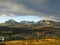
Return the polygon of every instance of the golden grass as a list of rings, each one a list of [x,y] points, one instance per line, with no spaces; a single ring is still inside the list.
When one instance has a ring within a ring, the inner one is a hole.
[[[2,41],[3,45],[60,45],[60,40],[50,39],[43,39],[39,40],[37,39],[35,40],[21,40],[9,41],[3,42]]]

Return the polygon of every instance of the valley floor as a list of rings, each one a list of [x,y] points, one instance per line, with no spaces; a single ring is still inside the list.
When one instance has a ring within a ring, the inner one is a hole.
[[[0,45],[60,45],[60,39],[42,39],[38,40],[40,39],[31,40],[27,39],[29,40],[20,40],[10,41],[0,42]]]

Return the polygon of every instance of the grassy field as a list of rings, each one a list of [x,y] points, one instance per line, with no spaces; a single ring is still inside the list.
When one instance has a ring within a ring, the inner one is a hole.
[[[39,39],[41,40],[35,39],[37,40],[20,40],[10,41],[0,42],[0,45],[60,45],[60,39]]]

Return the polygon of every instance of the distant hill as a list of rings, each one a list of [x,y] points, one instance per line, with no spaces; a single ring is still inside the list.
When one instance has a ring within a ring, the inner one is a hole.
[[[37,24],[37,25],[46,26],[60,26],[60,22],[57,22],[49,20],[40,20],[42,21],[38,21]]]
[[[10,26],[18,24],[18,22],[14,21],[16,20],[11,19],[5,22],[0,24],[0,26]]]
[[[14,21],[16,20],[11,19],[7,21],[4,23],[9,24],[17,24],[19,22]]]
[[[35,24],[35,22],[31,21],[21,21],[20,24],[31,25]]]

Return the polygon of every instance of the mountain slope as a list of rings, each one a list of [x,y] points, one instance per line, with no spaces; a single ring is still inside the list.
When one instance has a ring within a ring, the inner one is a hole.
[[[6,20],[5,24],[17,24],[19,22],[14,21],[16,20],[11,19],[7,21]]]
[[[46,26],[60,26],[60,22],[57,22],[49,20],[40,20],[42,21],[38,21],[37,24],[37,25]]]
[[[11,19],[5,22],[0,24],[0,26],[12,26],[18,24],[18,22],[14,21],[16,20]]]

